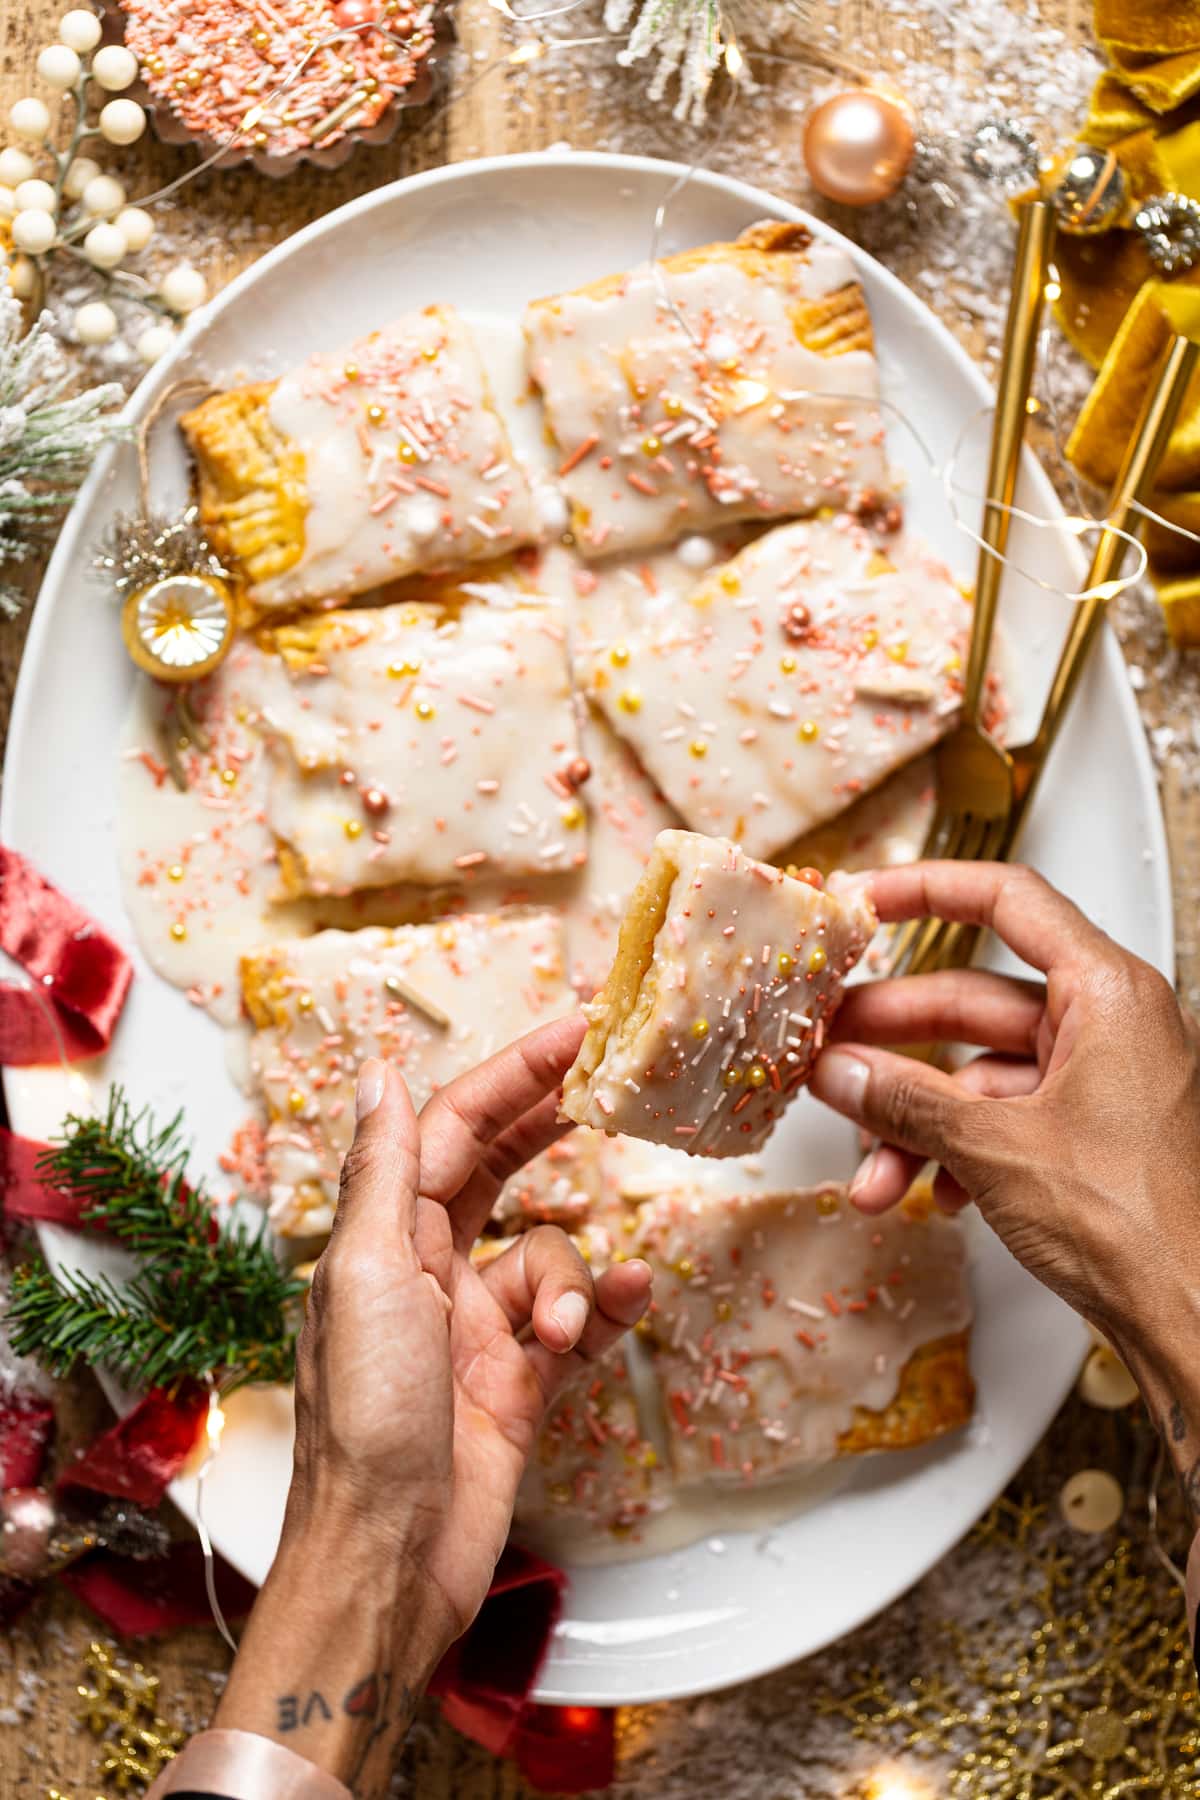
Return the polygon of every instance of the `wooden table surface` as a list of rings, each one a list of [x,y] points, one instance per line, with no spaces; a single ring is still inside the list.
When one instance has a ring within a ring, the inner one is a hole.
[[[184,252],[204,267],[214,288],[287,234],[355,196],[417,170],[462,159],[569,143],[578,148],[635,146],[650,154],[687,157],[703,139],[645,101],[646,70],[621,71],[608,44],[545,56],[535,78],[499,61],[519,41],[496,2],[464,0],[459,10],[458,98],[404,125],[391,146],[358,150],[341,171],[303,171],[276,182],[244,170],[205,175],[183,192],[164,225],[174,259]],[[93,1626],[63,1593],[47,1599],[0,1653],[0,1776],[4,1795],[38,1797],[57,1787],[76,1800],[95,1796],[94,1746],[73,1720],[74,1689]],[[396,1791],[436,1800],[520,1800],[528,1791],[513,1772],[459,1739],[431,1713],[411,1743]],[[213,1630],[182,1632],[143,1653],[161,1679],[164,1715],[189,1729],[205,1721],[228,1658]],[[1181,982],[1190,995],[1200,981],[1195,895],[1200,893],[1200,799],[1180,769],[1169,769],[1164,792],[1180,917]],[[52,39],[62,0],[27,0],[6,7],[0,25],[0,117],[30,87],[37,48]],[[842,0],[805,10],[804,30],[813,37],[831,22],[838,26],[838,42],[863,59],[902,29],[893,10]],[[132,200],[176,175],[195,160],[189,151],[147,142],[104,158],[107,167],[119,168]],[[107,1417],[99,1392],[81,1379],[60,1411],[64,1442],[80,1442]],[[6,727],[27,619],[0,624],[0,732]],[[1090,10],[1081,0],[1041,0],[1040,19],[1064,27],[1069,42],[1086,33]],[[1150,678],[1143,699],[1153,719],[1173,719],[1183,704],[1180,694]],[[812,206],[798,155],[790,168],[772,163],[771,186]],[[601,33],[597,10],[592,4],[580,13],[579,36]],[[949,308],[946,322],[971,343],[970,316]],[[795,70],[787,110],[780,109],[781,126],[795,133]],[[941,44],[925,42],[926,58],[954,60]],[[760,1704],[772,1682],[787,1682],[784,1674],[757,1685]],[[39,570],[31,565],[28,586],[34,594]],[[811,84],[828,78],[812,70]]]

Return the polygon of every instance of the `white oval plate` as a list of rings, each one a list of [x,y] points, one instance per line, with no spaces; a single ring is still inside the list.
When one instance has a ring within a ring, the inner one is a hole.
[[[736,1530],[736,1502],[718,1548],[705,1543],[642,1560],[576,1569],[537,1696],[545,1702],[623,1703],[681,1696],[754,1676],[826,1645],[883,1607],[924,1573],[986,1508],[1042,1435],[1069,1387],[1085,1340],[1078,1320],[1027,1277],[977,1221],[972,1226],[972,1277],[978,1316],[971,1353],[980,1396],[976,1424],[951,1442],[919,1453],[865,1460],[842,1488],[769,1532]],[[652,160],[553,152],[447,167],[373,192],[312,225],[263,258],[190,322],[175,352],[146,379],[128,410],[135,420],[182,374],[259,377],[373,327],[404,307],[441,300],[515,320],[527,299],[632,265],[649,254],[652,214],[682,169]],[[0,833],[128,944],[115,857],[115,741],[134,677],[121,648],[113,604],[84,573],[92,548],[115,508],[133,504],[132,456],[125,449],[100,459],[69,519],[48,571],[25,655],[10,734]],[[1125,943],[1168,971],[1173,949],[1167,853],[1149,757],[1117,647],[1105,641],[1084,684],[1027,833],[1025,853]],[[218,1027],[151,972],[132,945],[138,975],[111,1054],[86,1072],[97,1094],[113,1079],[162,1113],[185,1104],[200,1168],[210,1170],[246,1105],[226,1075]],[[976,418],[963,484],[979,490],[987,385],[933,315],[880,266],[847,244],[858,265],[875,321],[886,396],[914,419],[939,465]],[[204,1504],[217,1548],[255,1581],[266,1573],[276,1544],[290,1466],[291,1398],[270,1390],[236,1396]],[[732,235],[763,215],[802,217],[767,194],[710,174],[697,174],[669,204],[663,251]],[[1021,578],[1009,579],[1003,604],[1022,719],[1036,712],[1066,618],[1067,604]],[[773,1140],[771,1161],[792,1182],[848,1174],[856,1157],[851,1132],[804,1097]],[[914,442],[892,422],[891,454],[909,473],[908,518],[968,578],[975,560]],[[80,1078],[19,1069],[4,1076],[15,1128],[35,1136],[53,1132]],[[1077,584],[1078,553],[1065,534],[1015,526],[1012,555],[1065,590]],[[52,1256],[98,1267],[112,1252],[49,1227],[42,1237]],[[1045,516],[1059,515],[1050,484],[1032,464],[1024,471],[1024,503]],[[183,456],[175,449],[157,501],[185,493]],[[172,1494],[194,1516],[195,1482],[181,1479]]]

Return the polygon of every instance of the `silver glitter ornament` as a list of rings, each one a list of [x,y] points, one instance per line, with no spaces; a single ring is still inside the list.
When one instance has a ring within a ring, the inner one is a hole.
[[[1069,149],[1051,177],[1048,196],[1054,208],[1060,228],[1073,235],[1097,235],[1118,225],[1128,203],[1128,186],[1125,173],[1113,152],[1078,143]]]
[[[109,577],[118,593],[123,595],[168,577],[182,573],[228,579],[229,573],[205,536],[196,506],[190,506],[177,516],[148,513],[117,515],[94,557],[95,569]]]
[[[1039,175],[1040,151],[1034,135],[1018,120],[1006,117],[982,121],[965,143],[965,161],[968,168],[980,178],[1015,191],[1036,181]]]
[[[1133,226],[1142,239],[1152,264],[1159,273],[1168,277],[1189,271],[1200,259],[1200,203],[1188,196],[1172,192],[1145,201],[1134,215]]]

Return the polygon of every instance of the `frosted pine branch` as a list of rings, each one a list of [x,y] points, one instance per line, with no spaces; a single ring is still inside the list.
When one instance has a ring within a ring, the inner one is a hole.
[[[28,559],[69,503],[102,445],[113,432],[115,411],[124,397],[117,383],[103,384],[76,394],[67,394],[72,372],[45,314],[24,334],[21,304],[0,284],[0,610],[10,616],[21,607],[20,591],[2,580],[3,569]]]
[[[720,0],[605,0],[604,24],[612,32],[629,34],[626,46],[616,60],[625,67],[650,56],[658,59],[648,94],[653,101],[661,101],[672,79],[678,76],[679,92],[673,116],[697,123],[703,118],[709,89],[723,53]]]

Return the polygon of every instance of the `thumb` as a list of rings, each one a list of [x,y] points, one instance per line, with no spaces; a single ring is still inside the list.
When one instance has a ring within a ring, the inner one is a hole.
[[[410,1235],[415,1223],[420,1162],[420,1135],[412,1101],[402,1075],[380,1058],[370,1058],[361,1065],[356,1084],[356,1134],[343,1162],[335,1228],[340,1234],[365,1228],[377,1237],[396,1221]]]
[[[816,1097],[884,1142],[937,1162],[956,1174],[969,1154],[978,1154],[981,1123],[977,1108],[987,1104],[986,1097],[969,1092],[947,1074],[923,1062],[872,1047],[841,1044],[820,1055],[808,1085]]]

